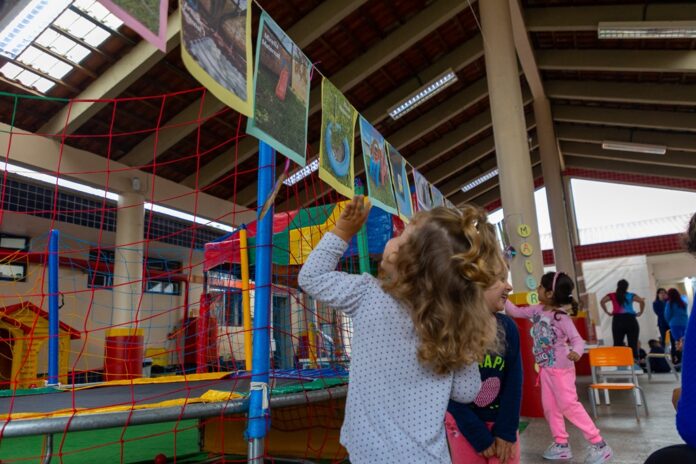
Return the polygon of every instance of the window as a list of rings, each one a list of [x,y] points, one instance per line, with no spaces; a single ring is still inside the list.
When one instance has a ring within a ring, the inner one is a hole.
[[[173,282],[166,280],[147,280],[145,287],[145,292],[148,293],[168,295],[181,295],[181,287],[180,282]]]
[[[111,290],[113,286],[113,274],[109,273],[99,272],[91,269],[88,271],[87,284],[87,288],[105,288]]]
[[[213,288],[212,290],[211,312],[217,319],[220,326],[243,326],[243,320],[242,297],[241,291],[237,290],[230,291],[226,289],[222,290]]]
[[[14,263],[10,264],[0,264],[0,280],[5,281],[24,282],[26,278],[27,265],[22,263]]]
[[[4,235],[6,234],[0,234],[0,248],[16,250],[24,251],[28,251],[29,247],[29,238],[27,237]]]
[[[146,265],[147,269],[152,270],[167,272],[176,271],[180,271],[182,268],[182,264],[180,261],[170,260],[161,258],[157,258],[147,257],[146,260]]]

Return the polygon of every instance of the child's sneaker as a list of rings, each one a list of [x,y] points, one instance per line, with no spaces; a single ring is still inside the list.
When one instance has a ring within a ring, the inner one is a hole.
[[[544,459],[551,460],[569,460],[573,457],[571,449],[569,443],[561,444],[554,442],[548,447],[542,455]]]
[[[613,451],[609,445],[604,441],[602,441],[596,444],[591,444],[588,449],[588,453],[585,459],[584,464],[600,464],[605,463],[611,460],[613,456]]]

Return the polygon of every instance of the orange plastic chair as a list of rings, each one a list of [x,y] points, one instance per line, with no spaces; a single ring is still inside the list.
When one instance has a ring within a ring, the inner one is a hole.
[[[589,361],[593,375],[593,379],[599,378],[596,374],[596,369],[603,367],[624,367],[630,369],[632,382],[615,382],[593,383],[588,387],[588,391],[593,414],[597,419],[597,409],[595,403],[594,392],[597,390],[606,390],[638,392],[641,396],[645,411],[646,417],[648,414],[648,408],[644,393],[637,383],[637,379],[634,367],[634,360],[631,348],[627,347],[601,347],[589,349]],[[636,419],[640,422],[638,402],[634,401],[636,414]]]

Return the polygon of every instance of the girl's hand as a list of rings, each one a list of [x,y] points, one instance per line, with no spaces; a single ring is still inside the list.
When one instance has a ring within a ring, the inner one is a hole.
[[[577,362],[581,357],[579,354],[571,350],[567,356],[568,359],[574,362]]]
[[[513,457],[515,444],[502,439],[498,437],[495,438],[496,455],[500,463],[500,464],[504,464]]]
[[[483,457],[488,459],[494,457],[496,454],[496,443],[494,442],[491,446],[479,454],[483,456]]]
[[[369,199],[366,202],[363,195],[356,195],[345,207],[337,221],[332,233],[349,243],[353,236],[357,233],[367,220],[371,206]]]

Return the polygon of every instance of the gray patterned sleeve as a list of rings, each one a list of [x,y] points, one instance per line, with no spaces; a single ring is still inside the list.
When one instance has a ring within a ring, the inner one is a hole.
[[[475,400],[479,392],[481,385],[481,379],[479,369],[477,363],[472,363],[454,372],[454,376],[451,395],[451,399],[461,403],[470,403]]]
[[[312,252],[299,273],[298,282],[300,286],[304,291],[315,299],[347,314],[353,315],[357,310],[370,284],[374,282],[374,277],[368,274],[356,275],[335,271],[340,259],[349,245],[330,231],[321,240]]]

